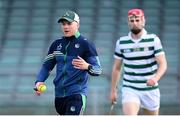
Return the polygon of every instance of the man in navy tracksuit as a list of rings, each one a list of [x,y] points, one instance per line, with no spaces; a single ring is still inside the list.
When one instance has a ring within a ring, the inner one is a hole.
[[[37,89],[39,85],[44,83],[44,81],[48,78],[49,74],[56,64],[56,76],[53,82],[54,82],[55,88],[55,107],[57,112],[61,115],[76,115],[80,114],[84,111],[87,93],[87,88],[88,74],[92,75],[93,76],[97,76],[101,74],[102,72],[97,52],[95,47],[94,44],[89,41],[79,33],[78,29],[79,27],[79,17],[76,13],[71,11],[67,11],[58,21],[61,25],[62,30],[64,34],[65,35],[57,40],[56,40],[52,43],[49,49],[48,55],[46,57],[39,73],[37,77],[37,79],[35,83]],[[37,94],[39,95],[42,93],[36,89],[35,89]]]

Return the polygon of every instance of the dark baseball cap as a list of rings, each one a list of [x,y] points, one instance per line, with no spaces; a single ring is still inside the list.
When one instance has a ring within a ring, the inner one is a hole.
[[[75,21],[79,23],[80,20],[79,17],[75,12],[71,11],[66,11],[63,16],[59,18],[58,23],[60,23],[64,20],[68,20],[66,21],[71,22]]]

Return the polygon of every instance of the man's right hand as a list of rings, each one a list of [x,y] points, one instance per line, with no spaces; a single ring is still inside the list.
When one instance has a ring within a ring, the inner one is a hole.
[[[37,82],[34,88],[33,89],[35,90],[35,94],[38,96],[40,96],[42,92],[39,91],[38,88],[40,85],[44,84],[44,82]]]

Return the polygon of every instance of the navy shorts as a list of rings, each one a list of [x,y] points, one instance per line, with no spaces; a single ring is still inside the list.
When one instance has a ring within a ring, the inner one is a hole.
[[[56,112],[57,110],[58,114],[63,115],[78,115],[82,114],[82,113],[84,109],[83,105],[84,106],[83,100],[84,102],[83,98],[81,94],[75,94],[77,95],[73,95],[61,98],[56,97],[55,100],[55,104]]]

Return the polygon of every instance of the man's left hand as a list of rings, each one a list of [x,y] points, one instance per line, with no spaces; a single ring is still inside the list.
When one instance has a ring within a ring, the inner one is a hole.
[[[77,59],[73,59],[72,63],[74,66],[74,68],[83,70],[87,70],[89,65],[86,61],[79,56],[78,57]]]
[[[147,80],[147,85],[149,86],[153,86],[157,83],[157,79],[155,78],[151,78]]]

